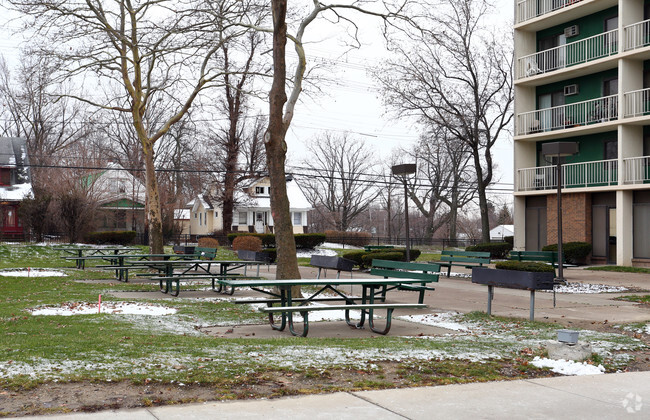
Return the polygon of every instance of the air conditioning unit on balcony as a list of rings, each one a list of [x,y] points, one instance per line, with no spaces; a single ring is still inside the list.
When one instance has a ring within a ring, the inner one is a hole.
[[[569,38],[570,37],[577,36],[579,33],[579,29],[578,25],[573,25],[568,27],[567,26],[564,30],[564,33],[565,37]]]
[[[570,85],[564,86],[564,96],[569,96],[578,94],[578,85],[576,84],[572,84]]]

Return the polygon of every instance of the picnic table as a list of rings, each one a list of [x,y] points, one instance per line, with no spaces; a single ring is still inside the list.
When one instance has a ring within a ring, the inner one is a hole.
[[[367,317],[369,327],[373,332],[384,335],[390,331],[393,309],[422,309],[428,306],[424,304],[375,303],[376,290],[385,290],[385,287],[408,283],[421,283],[422,279],[338,279],[296,279],[274,280],[252,279],[219,279],[218,283],[227,287],[247,287],[271,297],[263,300],[239,300],[234,303],[266,303],[267,307],[260,308],[260,311],[268,314],[270,326],[275,330],[282,331],[288,324],[291,335],[306,337],[309,329],[308,318],[308,312],[328,310],[344,310],[346,323],[350,326],[358,329],[363,328]],[[295,298],[291,296],[291,289],[295,286],[321,286],[318,290],[306,298]],[[374,319],[374,310],[386,310],[386,321],[384,329],[375,328]],[[347,295],[335,286],[361,286],[362,293],[360,298]],[[299,311],[303,318],[303,326],[302,331],[295,331],[293,313]],[[359,322],[350,321],[349,310],[358,310],[362,313]],[[314,306],[309,304],[323,301],[342,301],[342,305],[326,305]],[[279,325],[274,320],[274,316],[277,312],[282,316]],[[327,291],[333,292],[334,296],[329,298],[322,295]]]
[[[112,257],[126,253],[140,250],[140,248],[132,247],[68,247],[59,249],[69,254],[73,255],[73,257],[62,256],[61,258],[68,260],[74,260],[78,269],[85,269],[85,261],[92,259],[101,259],[106,260]]]

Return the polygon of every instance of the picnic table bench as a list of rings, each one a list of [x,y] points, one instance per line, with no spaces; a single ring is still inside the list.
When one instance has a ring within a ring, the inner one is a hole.
[[[185,261],[185,255],[175,254],[121,254],[112,256],[105,258],[111,263],[108,265],[99,265],[95,267],[106,270],[115,270],[116,279],[120,281],[128,282],[128,276],[129,270],[153,268],[148,264],[150,263],[168,261]]]
[[[308,314],[313,311],[344,310],[347,325],[356,328],[363,328],[367,315],[369,328],[376,333],[384,335],[390,331],[393,310],[398,309],[424,309],[428,305],[420,304],[374,303],[375,296],[374,289],[389,285],[408,283],[409,279],[335,279],[331,280],[317,279],[259,280],[231,279],[219,279],[218,282],[224,286],[247,287],[273,297],[262,301],[268,305],[259,309],[262,312],[268,314],[270,326],[275,330],[282,331],[288,324],[291,335],[306,337],[309,330],[309,321]],[[317,291],[306,298],[295,298],[291,296],[291,289],[295,286],[322,286]],[[362,287],[362,298],[348,296],[334,286],[355,285]],[[383,329],[377,328],[374,322],[374,310],[386,310],[386,321]],[[303,318],[303,326],[302,331],[295,331],[293,317],[294,312],[300,312]],[[342,305],[322,305],[316,306],[308,304],[325,300],[339,300],[346,303]],[[358,310],[362,314],[359,322],[350,321],[349,310]],[[335,295],[333,298],[320,296],[324,291],[330,291]],[[274,321],[274,314],[281,314],[281,320],[279,324]],[[251,303],[250,299],[235,302],[238,303]],[[410,282],[422,282],[418,279],[411,279]],[[261,289],[270,288],[271,290]]]
[[[211,280],[212,291],[217,292],[223,292],[233,296],[236,287],[232,287],[227,292],[225,287],[217,282],[218,279],[236,278],[241,279],[262,279],[259,277],[241,277],[237,274],[230,274],[226,275],[216,274],[207,275],[203,274],[190,275],[186,275],[159,276],[150,278],[151,281],[159,281],[160,291],[164,293],[170,293],[171,296],[178,296],[180,292],[180,282],[190,280]]]
[[[454,266],[459,266],[467,268],[481,267],[485,264],[490,264],[490,253],[488,252],[465,251],[443,250],[439,264],[442,267],[447,267],[447,277],[450,277],[451,267]]]
[[[74,256],[72,257],[62,256],[63,259],[75,261],[76,268],[81,269],[85,269],[85,261],[95,259],[105,259],[121,254],[140,250],[140,248],[130,247],[68,247],[59,249]]]
[[[438,282],[439,278],[440,266],[437,264],[419,263],[373,259],[370,272],[371,275],[382,276],[386,279],[388,278],[405,279],[420,279],[422,283],[416,284],[411,283],[397,284],[391,288],[395,289],[419,292],[418,304],[422,304],[424,299],[424,293],[428,290],[433,291],[435,288],[427,286],[427,283]],[[386,285],[381,292],[384,298],[387,290],[392,290]]]
[[[558,262],[558,251],[516,251],[512,250],[509,255],[511,260],[520,261],[530,261],[545,262],[550,264],[556,269]]]

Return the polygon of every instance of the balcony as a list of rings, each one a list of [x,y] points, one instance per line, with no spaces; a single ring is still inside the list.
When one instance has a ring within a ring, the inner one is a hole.
[[[518,59],[517,79],[554,71],[616,54],[618,53],[618,30],[612,30],[594,36],[570,43],[525,56]]]
[[[618,95],[608,96],[581,102],[522,113],[517,115],[517,124],[516,135],[524,135],[556,130],[564,129],[610,121],[618,118]]]
[[[624,184],[639,184],[650,183],[650,156],[640,156],[642,157],[628,158],[623,159],[624,171]]]
[[[564,183],[564,188],[597,187],[618,185],[618,162],[615,158],[611,160],[596,161],[568,164],[562,165],[562,175]],[[557,188],[556,166],[545,166],[543,167],[525,168],[517,170],[518,182],[518,186],[517,191],[552,190]]]
[[[624,117],[629,118],[642,116],[650,114],[650,89],[644,89],[628,92],[624,94],[625,108],[625,112]]]
[[[641,22],[640,22],[624,27],[624,38],[625,42],[624,47],[624,51],[628,51],[645,47],[650,45],[650,20],[646,20]]]
[[[517,3],[516,12],[516,22],[520,23],[534,18],[577,3],[583,0],[524,0]]]

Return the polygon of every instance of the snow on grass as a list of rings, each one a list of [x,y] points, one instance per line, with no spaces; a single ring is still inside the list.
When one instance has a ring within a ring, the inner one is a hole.
[[[582,363],[578,362],[563,360],[565,359],[555,360],[549,359],[536,356],[531,363],[533,365],[539,368],[550,368],[551,371],[564,375],[574,375],[572,376],[589,375],[602,374],[605,372],[605,368],[601,365],[595,366],[582,361]]]
[[[156,305],[127,302],[102,302],[101,309],[97,303],[77,302],[73,302],[54,307],[48,307],[36,308],[31,310],[32,315],[37,316],[43,315],[48,316],[54,315],[63,316],[84,315],[101,313],[114,314],[139,315],[162,316],[176,313],[176,309]]]
[[[454,312],[447,312],[445,313],[441,313],[417,315],[398,316],[397,319],[443,328],[455,331],[469,331],[470,327],[454,320],[461,314]]]
[[[558,293],[575,294],[587,294],[610,293],[616,293],[625,292],[629,289],[619,286],[612,286],[599,284],[595,284],[574,282],[575,283],[568,283],[565,285],[556,285],[554,290]],[[551,290],[541,290],[544,292],[554,292]]]
[[[329,249],[320,249],[316,248],[318,249],[298,250],[297,253],[297,257],[300,258],[309,258],[314,255],[325,256],[336,256],[338,255],[336,251]]]
[[[6,270],[0,271],[0,276],[11,277],[64,277],[68,275],[60,271],[53,270],[39,269],[24,269],[22,270]]]

